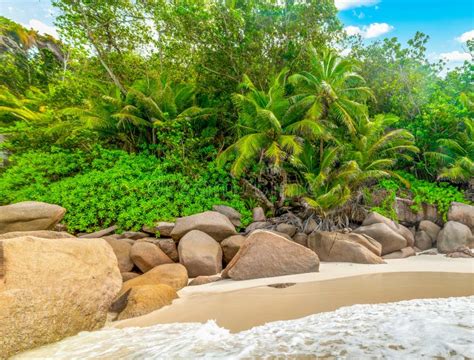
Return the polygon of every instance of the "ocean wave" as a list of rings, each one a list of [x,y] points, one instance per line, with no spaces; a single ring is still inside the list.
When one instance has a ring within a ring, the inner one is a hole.
[[[19,355],[17,359],[36,359],[40,358],[57,359],[193,359],[198,358],[217,359],[286,358],[321,358],[369,359],[373,358],[406,359],[425,357],[434,357],[454,359],[474,358],[474,296],[467,297],[440,299],[423,299],[384,304],[348,306],[331,312],[317,314],[294,320],[272,322],[237,333],[231,333],[214,322],[162,324],[144,328],[106,329],[93,332],[84,332],[56,343]]]

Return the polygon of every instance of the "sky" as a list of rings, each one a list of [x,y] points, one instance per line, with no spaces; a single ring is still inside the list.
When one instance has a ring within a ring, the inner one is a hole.
[[[448,66],[453,67],[461,64],[465,60],[470,59],[470,55],[466,51],[466,41],[474,38],[474,0],[335,0],[336,6],[339,10],[339,17],[345,27],[346,32],[350,34],[359,34],[368,42],[394,36],[400,39],[404,43],[414,35],[417,30],[431,36],[427,47],[428,58],[433,61],[443,58],[448,61]],[[54,18],[57,12],[51,4],[51,0],[0,0],[0,15],[4,16],[22,24],[28,28],[33,28],[42,33],[48,33],[54,36],[58,36],[54,24]]]

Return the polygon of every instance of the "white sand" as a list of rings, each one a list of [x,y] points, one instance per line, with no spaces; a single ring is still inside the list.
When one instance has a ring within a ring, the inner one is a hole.
[[[109,324],[111,327],[149,326],[162,323],[187,322],[205,322],[209,320],[216,320],[217,324],[233,331],[239,331],[272,321],[294,319],[316,313],[335,310],[342,306],[358,304],[380,303],[430,297],[437,298],[474,295],[474,259],[448,258],[442,255],[422,255],[405,259],[387,260],[387,264],[370,265],[346,263],[321,263],[320,272],[241,281],[225,280],[199,286],[189,286],[179,291],[179,298],[171,305],[146,315]],[[296,283],[296,285],[280,289],[266,286],[280,283]]]

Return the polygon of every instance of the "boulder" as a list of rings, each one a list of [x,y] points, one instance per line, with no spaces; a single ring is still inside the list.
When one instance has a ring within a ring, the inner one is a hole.
[[[176,219],[176,225],[171,233],[171,237],[176,240],[180,239],[187,233],[193,230],[198,230],[207,234],[219,242],[232,235],[237,233],[234,226],[226,216],[220,213],[213,211],[208,211],[201,213]]]
[[[111,247],[117,259],[120,272],[127,272],[131,271],[134,265],[130,257],[130,252],[132,245],[127,242],[123,240],[119,240],[111,238],[106,238],[108,239],[104,239]]]
[[[234,226],[239,227],[242,225],[241,220],[242,215],[236,210],[234,208],[224,205],[214,205],[212,208],[213,210],[222,214],[229,218],[229,219]]]
[[[155,226],[156,231],[160,234],[160,237],[167,237],[171,236],[171,234],[175,226],[175,223],[169,222],[158,222]]]
[[[122,234],[123,237],[128,239],[137,240],[143,238],[149,237],[149,233],[131,231],[127,231]]]
[[[244,242],[246,238],[244,237],[246,236],[238,235],[234,235],[227,238],[221,242],[221,246],[223,251],[223,255],[224,261],[227,265],[237,253]]]
[[[0,234],[0,240],[27,236],[31,236],[40,238],[49,239],[58,239],[71,238],[75,238],[74,236],[65,232],[61,232],[46,230],[38,230],[36,231],[23,231],[9,232],[4,234]]]
[[[213,275],[219,273],[222,269],[222,250],[220,244],[213,239],[212,237],[201,231],[197,230],[192,230],[181,239],[178,246],[178,250],[180,263],[184,265],[188,271],[189,277],[196,277],[202,275]]]
[[[0,234],[11,232],[22,231],[49,230],[53,228],[63,217],[66,211],[67,210],[60,206],[42,202],[30,201],[26,201],[4,206],[0,206]]]
[[[98,238],[109,235],[113,234],[118,228],[116,225],[114,225],[107,228],[91,233],[79,235],[78,237],[83,238]],[[122,237],[122,235],[119,236]]]
[[[383,259],[401,259],[416,255],[414,248],[410,247],[407,247],[399,250],[383,256]]]
[[[260,229],[267,229],[272,227],[272,224],[264,221],[265,222],[254,222],[250,224],[246,227],[245,232],[247,234],[251,233],[253,231]]]
[[[176,244],[173,239],[169,238],[156,238],[146,237],[148,238],[144,238],[136,240],[136,242],[147,242],[152,243],[159,247],[173,262],[179,262],[179,258]]]
[[[418,211],[415,211],[411,208],[414,204],[413,200],[400,198],[396,197],[394,207],[399,222],[411,226],[415,225],[423,220],[429,220],[433,222],[442,223],[442,219],[440,215],[437,210],[436,206],[431,204],[421,204]]]
[[[380,264],[384,262],[380,256],[382,247],[379,243],[372,239],[361,234],[356,234],[350,233],[346,234],[335,232],[315,231],[308,238],[308,244],[309,248],[317,253],[321,261],[336,262],[345,262],[369,264]]]
[[[117,320],[122,320],[134,317],[141,316],[171,304],[174,299],[178,298],[178,296],[175,289],[165,284],[160,284],[156,285],[142,285],[133,287],[126,293],[122,295],[126,300],[119,299],[118,301],[126,302],[126,306],[120,313],[117,318]]]
[[[440,230],[442,228],[433,222],[428,220],[424,220],[422,221],[421,221],[418,227],[418,230],[421,231],[425,232],[431,239],[433,245],[435,243]]]
[[[397,232],[389,225],[385,223],[375,223],[370,225],[360,227],[354,230],[353,233],[360,234],[364,234],[381,243],[382,247],[382,255],[384,255],[401,249],[407,247],[407,240],[401,235]]]
[[[433,244],[432,238],[430,237],[426,231],[420,230],[416,232],[415,239],[415,246],[422,251],[432,248]]]
[[[257,207],[252,210],[253,221],[256,222],[262,222],[266,221],[266,218],[264,210],[262,207]]]
[[[150,285],[165,284],[170,286],[177,291],[186,286],[188,282],[188,276],[186,268],[180,264],[165,264],[156,267],[144,274],[127,281],[123,283],[122,287],[118,296],[119,297],[133,287],[141,285]]]
[[[136,278],[137,277],[141,275],[139,273],[131,272],[122,272],[121,274],[122,278],[122,281],[125,282],[132,279]]]
[[[211,276],[199,276],[192,280],[189,284],[189,286],[193,286],[202,285],[218,281],[222,280],[222,279],[220,275],[213,275]]]
[[[148,271],[157,266],[173,262],[159,247],[151,243],[147,242],[136,242],[131,248],[130,253],[130,257],[134,264],[144,273]]]
[[[46,344],[58,341],[66,337],[74,335],[81,331],[90,331],[100,329],[105,323],[108,309],[120,289],[122,281],[116,258],[111,248],[103,239],[44,239],[27,236],[20,238],[0,240],[0,342],[1,356],[7,358],[13,354]]]
[[[285,223],[281,223],[276,226],[276,231],[283,233],[289,236],[289,237],[293,237],[293,236],[296,232],[297,229],[295,225]]]
[[[169,238],[160,238],[157,243],[157,244],[162,251],[174,262],[179,262],[179,257],[176,244],[173,239]]]
[[[407,246],[412,247],[414,246],[415,242],[414,234],[413,234],[411,230],[404,226],[400,224],[395,224],[397,228],[397,232],[405,238],[407,242]]]
[[[469,227],[461,223],[453,221],[448,221],[443,228],[439,233],[437,239],[437,248],[440,253],[447,253],[455,251],[458,248],[462,246],[472,247],[474,244],[474,238],[471,231]]]
[[[474,206],[462,203],[456,202],[452,202],[448,212],[448,221],[454,221],[459,222],[467,226],[474,232]]]
[[[306,233],[302,232],[297,232],[293,237],[293,241],[303,246],[307,247],[308,237],[308,236]]]
[[[395,231],[398,231],[397,226],[394,221],[376,212],[370,212],[367,216],[362,223],[362,226],[367,226],[380,223],[384,223]]]
[[[269,231],[261,230],[252,233],[246,240],[236,255],[228,265],[222,274],[223,278],[229,277],[235,280],[243,280],[287,275],[303,273],[316,272],[319,270],[319,258],[313,251],[274,233]]]

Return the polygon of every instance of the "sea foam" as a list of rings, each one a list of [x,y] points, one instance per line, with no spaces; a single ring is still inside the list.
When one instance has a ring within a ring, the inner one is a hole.
[[[440,299],[423,299],[384,304],[351,306],[294,320],[273,322],[234,334],[210,321],[204,324],[196,323],[167,324],[141,328],[105,329],[93,332],[84,332],[61,341],[17,356],[18,359],[46,358],[51,359],[191,359],[199,358],[234,359],[265,358],[309,358],[320,357],[356,359],[386,358],[393,359],[408,359],[424,357],[434,357],[454,359],[474,358],[474,296],[467,297]]]

